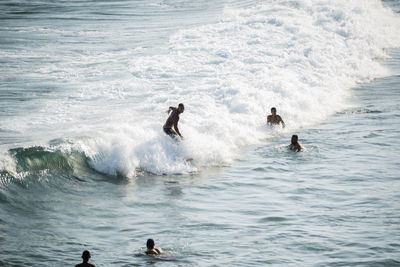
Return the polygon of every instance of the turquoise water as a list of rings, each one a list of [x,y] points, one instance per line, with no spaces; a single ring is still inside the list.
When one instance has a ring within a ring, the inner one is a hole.
[[[396,35],[400,19],[373,0],[364,5],[357,2],[338,1],[335,5],[321,1],[266,1],[217,2],[169,1],[121,1],[111,4],[107,2],[17,2],[1,2],[0,47],[1,56],[0,95],[0,266],[72,266],[79,263],[82,251],[88,248],[97,266],[264,266],[398,266],[400,241],[399,173],[400,85],[400,56],[399,45]],[[181,116],[180,129],[185,137],[185,142],[175,143],[162,134],[161,127],[166,118],[165,108],[183,101],[187,108]],[[263,124],[272,105],[277,106],[287,125],[286,129],[270,129]],[[147,238],[151,238],[166,252],[154,258],[143,255]],[[295,153],[286,150],[292,134],[297,134],[305,152]],[[385,1],[395,12],[399,8],[396,1]],[[185,157],[192,157],[194,162],[184,163]],[[382,24],[373,16],[382,16]]]

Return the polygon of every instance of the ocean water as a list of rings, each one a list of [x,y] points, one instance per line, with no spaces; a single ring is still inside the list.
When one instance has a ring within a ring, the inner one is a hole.
[[[398,1],[308,1],[231,1],[154,0],[148,1],[19,1],[4,0],[0,5],[0,266],[72,266],[80,262],[81,251],[88,249],[97,266],[265,266],[400,266],[400,165],[397,154],[400,148],[400,5]],[[179,125],[185,141],[175,142],[163,134],[162,127],[167,117],[166,109],[181,102],[186,104]],[[267,127],[264,123],[272,105],[276,107],[287,125],[285,129]],[[147,238],[153,238],[166,253],[156,257],[143,256]],[[286,150],[292,134],[297,134],[305,150],[296,154]]]

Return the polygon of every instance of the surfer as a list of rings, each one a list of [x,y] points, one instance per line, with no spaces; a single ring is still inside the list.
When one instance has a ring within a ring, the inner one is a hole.
[[[164,132],[171,137],[176,137],[174,136],[179,135],[182,140],[183,138],[183,137],[179,131],[178,127],[179,115],[184,112],[184,106],[181,102],[177,108],[173,107],[169,107],[167,114],[171,113],[163,127]]]
[[[291,142],[290,146],[289,144],[289,149],[296,152],[300,152],[302,149],[302,147],[298,141],[298,136],[296,135],[292,135]]]
[[[83,260],[84,261],[80,264],[75,265],[75,267],[96,267],[96,265],[88,262],[88,261],[91,257],[90,252],[86,250],[84,252],[83,250],[82,256],[81,256]]]
[[[162,249],[160,248],[155,248],[155,243],[153,239],[148,239],[146,244],[147,248],[146,255],[158,255],[162,253]]]
[[[282,124],[282,128],[285,128],[285,124],[281,117],[280,116],[276,114],[276,108],[274,107],[271,108],[271,114],[273,115],[268,115],[267,120],[267,124],[272,125],[279,125],[280,123]]]

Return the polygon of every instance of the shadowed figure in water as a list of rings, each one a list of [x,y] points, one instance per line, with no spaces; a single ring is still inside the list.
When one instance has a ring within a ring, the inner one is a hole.
[[[279,125],[280,123],[282,124],[282,128],[285,128],[285,124],[281,117],[275,113],[277,112],[275,107],[272,107],[271,110],[271,115],[268,115],[267,120],[267,124],[272,125]]]
[[[171,112],[166,122],[163,127],[164,132],[171,137],[175,137],[178,135],[182,140],[183,138],[183,137],[179,131],[178,127],[179,115],[184,112],[184,106],[181,102],[178,106],[178,108],[174,107],[170,107],[167,111],[168,115]]]
[[[292,135],[291,142],[290,146],[289,144],[289,149],[296,152],[300,152],[302,149],[302,147],[298,141],[298,136],[296,135]]]
[[[83,262],[80,264],[75,265],[75,267],[96,267],[96,265],[88,262],[91,257],[90,252],[86,250],[84,252],[83,250],[82,256]]]
[[[146,255],[158,255],[162,253],[162,249],[160,248],[155,248],[155,243],[153,239],[148,239],[146,244],[147,248]]]

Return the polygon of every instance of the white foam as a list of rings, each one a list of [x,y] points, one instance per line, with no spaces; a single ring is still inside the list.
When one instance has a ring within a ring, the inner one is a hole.
[[[196,167],[226,164],[233,160],[245,146],[259,143],[273,133],[264,125],[271,106],[275,106],[286,123],[288,132],[320,122],[344,108],[351,93],[351,87],[391,73],[376,60],[387,57],[383,48],[400,47],[400,18],[376,0],[367,0],[304,1],[269,1],[250,8],[237,9],[226,7],[219,23],[199,26],[181,30],[171,36],[168,47],[158,54],[146,56],[136,50],[103,53],[99,55],[80,55],[86,69],[74,76],[76,64],[64,64],[60,76],[73,77],[80,89],[70,94],[61,107],[59,100],[48,101],[43,113],[48,114],[55,111],[55,115],[46,118],[45,125],[49,128],[70,129],[65,133],[69,136],[87,135],[91,138],[75,138],[76,149],[84,151],[92,160],[93,167],[99,171],[114,175],[121,173],[128,176],[135,176],[138,169],[158,174],[183,173],[196,171]],[[163,134],[162,126],[166,118],[165,110],[170,106],[175,106],[180,102],[184,103],[186,108],[180,119],[180,129],[186,140],[177,145]],[[194,158],[192,165],[183,160],[187,157]],[[33,124],[43,124],[43,121],[31,120]]]
[[[9,153],[2,151],[0,151],[0,171],[6,171],[11,174],[15,177],[17,177],[16,163]]]

